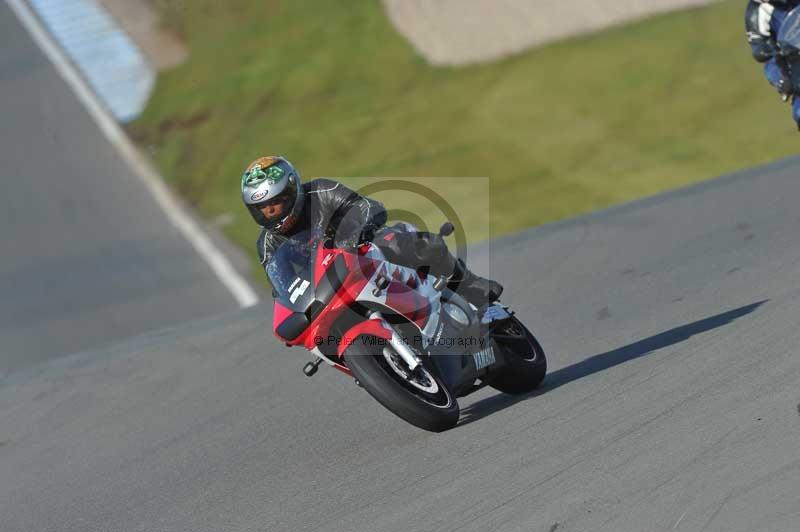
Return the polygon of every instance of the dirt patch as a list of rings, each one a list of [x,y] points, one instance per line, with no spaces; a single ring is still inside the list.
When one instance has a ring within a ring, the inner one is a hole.
[[[519,52],[537,45],[570,36],[593,31],[662,12],[710,4],[719,0],[618,0],[606,3],[600,8],[595,0],[554,1],[550,0],[383,0],[384,7],[391,21],[397,29],[428,62],[439,65],[459,65],[488,61]]]
[[[160,123],[158,127],[159,134],[165,135],[177,130],[190,130],[206,122],[210,118],[210,114],[207,110],[201,112],[183,119],[179,118],[171,118]]]
[[[203,111],[187,117],[172,117],[158,123],[156,129],[145,129],[138,126],[136,124],[128,125],[125,129],[128,135],[138,144],[145,147],[152,152],[164,143],[164,138],[173,133],[190,131],[206,123],[212,117],[209,111]]]
[[[158,13],[149,0],[98,0],[124,29],[141,50],[155,69],[160,71],[174,67],[182,63],[188,55],[188,49],[178,37],[164,29],[160,24]]]

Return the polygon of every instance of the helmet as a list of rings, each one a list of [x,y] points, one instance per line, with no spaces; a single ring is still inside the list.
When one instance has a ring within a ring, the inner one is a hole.
[[[242,176],[241,185],[242,198],[251,215],[258,224],[271,231],[286,234],[296,224],[305,202],[299,175],[291,163],[282,157],[276,156],[260,157],[249,165]],[[283,208],[281,213],[277,216],[268,219],[261,211],[267,205],[283,204]]]

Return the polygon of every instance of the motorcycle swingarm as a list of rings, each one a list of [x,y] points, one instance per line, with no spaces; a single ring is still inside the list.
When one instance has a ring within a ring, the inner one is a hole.
[[[456,395],[458,397],[463,397],[471,394],[489,385],[489,381],[487,380],[479,379],[478,383],[474,383],[471,387],[466,388]]]

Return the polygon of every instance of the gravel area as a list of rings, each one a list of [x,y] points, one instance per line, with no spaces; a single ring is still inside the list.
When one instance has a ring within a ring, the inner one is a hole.
[[[159,71],[179,65],[187,58],[188,51],[183,43],[175,36],[161,27],[158,14],[150,0],[98,0],[117,21],[131,38],[138,46],[154,68]]]
[[[549,0],[383,0],[384,7],[391,21],[397,29],[428,62],[439,65],[459,65],[487,61],[519,52],[531,47],[562,38],[600,29],[657,13],[709,4],[719,0],[619,0],[612,2],[599,2],[592,0],[553,1]]]

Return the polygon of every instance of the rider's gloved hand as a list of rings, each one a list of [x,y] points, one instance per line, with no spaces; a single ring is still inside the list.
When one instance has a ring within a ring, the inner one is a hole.
[[[367,223],[362,229],[358,238],[359,244],[372,242],[374,240],[375,234],[379,227],[373,224]]]

